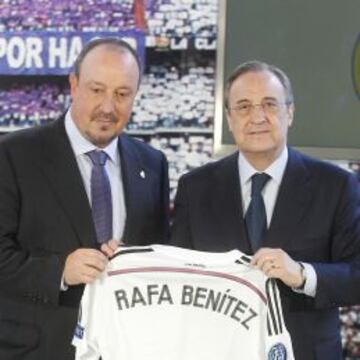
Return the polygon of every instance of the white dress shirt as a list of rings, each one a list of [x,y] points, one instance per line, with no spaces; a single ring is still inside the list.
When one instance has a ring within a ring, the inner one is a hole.
[[[106,152],[109,158],[106,162],[105,166],[110,182],[112,199],[113,227],[113,239],[121,240],[123,235],[126,218],[126,210],[125,205],[123,184],[121,172],[121,162],[118,147],[118,139],[116,138],[107,146],[105,148],[99,149],[82,135],[72,118],[69,110],[65,117],[65,128],[71,144],[72,149],[75,155],[90,205],[91,205],[91,177],[92,163],[90,158],[86,153],[97,149]]]
[[[288,150],[286,146],[276,160],[267,168],[263,172],[267,174],[271,177],[264,187],[262,193],[265,206],[267,221],[267,227],[270,227],[271,222],[276,201],[287,163],[288,159]],[[249,163],[243,154],[239,151],[238,164],[239,174],[241,189],[243,214],[245,215],[251,200],[251,178],[254,174],[259,172]],[[316,293],[317,279],[316,273],[312,265],[306,263],[302,263],[304,266],[304,270],[306,278],[305,286],[303,290],[294,290],[294,291],[303,293],[309,296],[314,297]]]

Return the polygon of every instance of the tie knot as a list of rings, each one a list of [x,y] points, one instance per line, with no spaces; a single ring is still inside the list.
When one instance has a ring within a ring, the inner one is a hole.
[[[268,174],[264,173],[257,173],[252,176],[252,181],[251,196],[262,194],[261,193],[265,185],[270,179],[271,178]]]
[[[104,166],[107,160],[108,156],[106,153],[106,152],[99,150],[94,150],[87,153],[87,154],[90,158],[93,164],[99,166]]]

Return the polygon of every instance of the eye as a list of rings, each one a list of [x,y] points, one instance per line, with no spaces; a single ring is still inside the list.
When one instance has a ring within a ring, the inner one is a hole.
[[[102,88],[94,87],[89,89],[91,90],[91,92],[95,93],[93,94],[98,94],[102,93],[103,89]]]
[[[266,110],[273,111],[277,111],[277,110],[279,106],[277,102],[275,101],[267,100],[269,101],[264,101],[263,106]]]
[[[233,110],[234,110],[236,114],[243,115],[245,116],[246,115],[249,113],[250,113],[252,107],[251,103],[241,103],[234,107]]]
[[[130,95],[130,92],[128,91],[119,91],[115,93],[116,99],[121,100],[127,99]]]
[[[250,110],[252,105],[249,103],[243,103],[245,104],[241,104],[237,107],[238,111],[248,111]]]

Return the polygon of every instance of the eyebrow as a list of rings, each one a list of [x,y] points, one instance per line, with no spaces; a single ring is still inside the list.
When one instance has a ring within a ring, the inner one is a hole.
[[[236,101],[235,104],[236,105],[243,103],[245,103],[252,102],[248,99],[240,99]],[[271,100],[280,101],[275,97],[267,96],[263,98],[262,99],[261,101],[267,100]]]
[[[89,81],[85,84],[90,85],[94,85],[101,86],[105,87],[105,84],[102,83],[97,81],[91,80]]]
[[[87,85],[94,85],[104,87],[106,87],[106,84],[103,83],[95,80],[91,80],[87,82]],[[127,86],[120,86],[115,89],[117,90],[130,90],[130,91],[132,90],[131,87]]]

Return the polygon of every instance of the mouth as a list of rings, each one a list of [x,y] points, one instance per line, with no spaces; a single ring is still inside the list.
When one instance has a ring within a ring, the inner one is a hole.
[[[117,118],[114,114],[110,113],[108,114],[99,112],[98,114],[94,114],[92,118],[93,121],[97,123],[103,125],[101,124],[107,125],[114,124],[117,122]]]
[[[111,119],[107,118],[97,118],[94,120],[98,123],[104,124],[108,124],[115,123],[115,121]]]
[[[255,130],[253,131],[249,131],[249,133],[247,134],[252,135],[261,135],[270,133],[270,131],[268,130]]]
[[[95,123],[99,126],[103,128],[108,128],[116,124],[116,120],[112,118],[108,117],[100,116],[93,118],[94,123]]]

